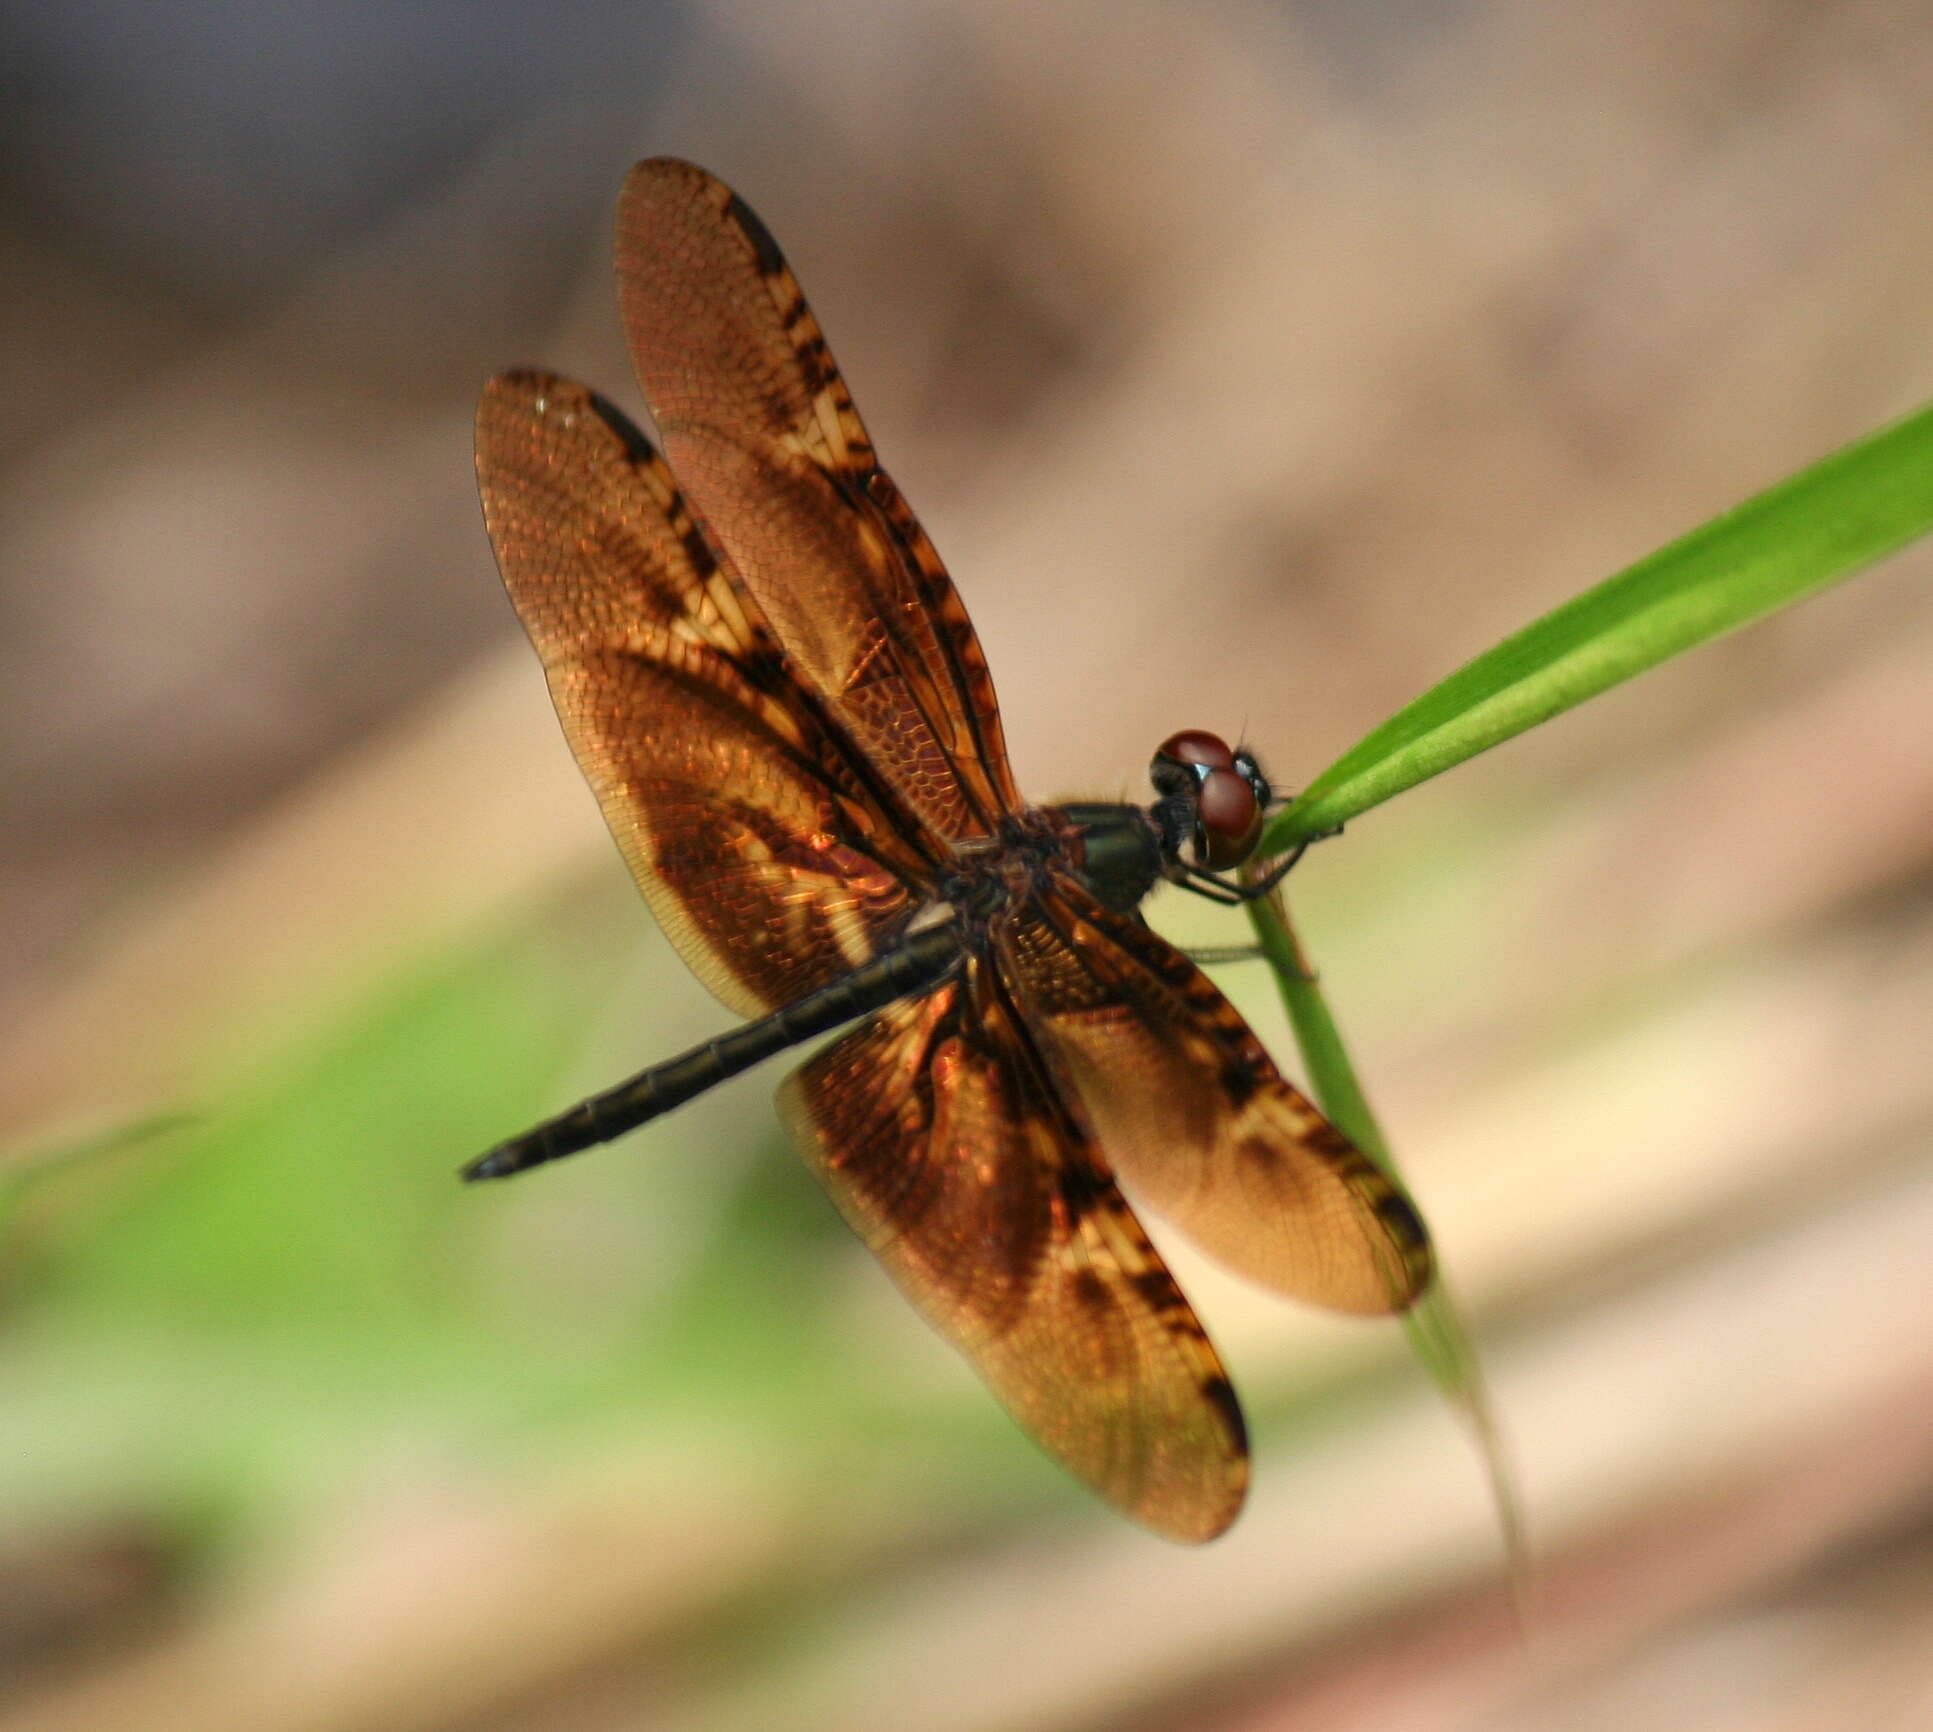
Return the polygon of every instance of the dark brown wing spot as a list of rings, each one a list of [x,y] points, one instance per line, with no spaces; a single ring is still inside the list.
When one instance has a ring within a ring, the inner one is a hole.
[[[1429,1245],[1427,1232],[1413,1205],[1402,1193],[1392,1190],[1376,1199],[1374,1212],[1407,1252],[1423,1251]]]
[[[1248,1137],[1241,1140],[1236,1151],[1236,1159],[1259,1168],[1271,1168],[1277,1164],[1280,1158],[1280,1151],[1271,1141],[1260,1137]]]
[[[802,369],[815,388],[822,386],[833,367],[829,348],[823,336],[816,331],[804,340],[795,340],[795,352]],[[804,312],[804,302],[799,302],[799,311]]]
[[[1136,1272],[1130,1278],[1134,1289],[1154,1313],[1165,1317],[1186,1307],[1186,1300],[1176,1282],[1165,1268],[1151,1268]]]
[[[766,640],[757,648],[740,654],[736,659],[736,664],[749,682],[762,691],[772,690],[792,680],[790,665],[775,645]]]
[[[1111,1307],[1111,1297],[1105,1281],[1091,1269],[1080,1269],[1073,1274],[1070,1280],[1070,1291],[1075,1302],[1084,1308],[1097,1312],[1105,1311]]]
[[[1231,1111],[1239,1112],[1255,1096],[1260,1086],[1260,1077],[1255,1065],[1237,1060],[1232,1060],[1220,1066],[1219,1083]]]
[[[787,268],[783,255],[776,242],[760,218],[737,194],[733,192],[726,205],[727,215],[742,231],[751,245],[759,270],[768,277],[784,274]]]
[[[1070,1227],[1076,1225],[1108,1200],[1108,1194],[1114,1191],[1112,1181],[1089,1163],[1077,1161],[1064,1164],[1058,1174],[1058,1191]]]
[[[1374,1172],[1374,1168],[1349,1140],[1325,1118],[1308,1126],[1303,1133],[1303,1142],[1309,1149],[1340,1167],[1353,1167],[1359,1170]]]
[[[641,465],[650,462],[655,454],[653,446],[637,425],[614,404],[597,392],[587,392],[589,405],[623,445],[632,464]]]
[[[1238,1399],[1231,1383],[1224,1375],[1214,1374],[1203,1378],[1200,1385],[1203,1396],[1216,1411],[1236,1453],[1245,1455],[1247,1451],[1247,1432],[1245,1420]]]

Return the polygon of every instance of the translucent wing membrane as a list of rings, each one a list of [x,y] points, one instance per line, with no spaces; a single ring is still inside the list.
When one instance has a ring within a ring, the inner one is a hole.
[[[1053,892],[1012,911],[996,929],[997,955],[1057,1071],[1078,1094],[1110,1160],[1138,1196],[1224,1265],[1281,1293],[1344,1311],[1376,1314],[1403,1308],[1427,1285],[1431,1264],[1427,1235],[1408,1199],[1282,1077],[1246,1023],[1196,965],[1138,921],[1105,909],[1077,883],[1063,879]]]
[[[969,620],[935,550],[874,456],[873,447],[801,291],[767,231],[731,190],[693,165],[661,158],[637,165],[622,192],[617,223],[617,283],[634,364],[666,449],[700,520],[764,609],[786,651],[846,729],[936,832],[954,838],[989,834],[999,814],[1017,808],[990,676]]]
[[[619,846],[663,927],[698,976],[735,1011],[754,1015],[788,1002],[865,962],[904,922],[939,844],[884,789],[791,673],[755,602],[736,587],[692,524],[671,474],[633,426],[582,386],[539,372],[514,372],[491,381],[477,413],[477,463],[485,516],[505,584],[542,662],[564,731]]]
[[[1138,920],[1100,904],[1077,875],[1084,818],[1024,812],[1010,779],[992,685],[971,625],[932,547],[884,472],[798,286],[763,226],[727,188],[691,165],[658,159],[633,170],[618,213],[618,281],[633,359],[679,480],[620,412],[579,385],[535,371],[492,380],[477,411],[477,461],[486,519],[506,586],[542,662],[565,733],[637,882],[694,972],[734,1010],[767,1022],[709,1043],[502,1146],[548,1157],[614,1133],[608,1100],[681,1099],[748,1062],[905,988],[912,994],[855,1024],[784,1084],[780,1104],[816,1174],[896,1282],[1044,1447],[1122,1511],[1171,1538],[1204,1541],[1234,1519],[1248,1482],[1243,1419],[1217,1355],[1112,1175],[1233,1269],[1295,1297],[1359,1313],[1400,1309],[1428,1282],[1429,1246],[1408,1201],[1280,1077],[1254,1035],[1200,971]],[[905,948],[916,915],[944,897],[952,917]],[[907,968],[921,944],[942,949],[939,968]]]
[[[783,1087],[780,1103],[808,1158],[848,1219],[928,1321],[967,1356],[1022,1427],[1123,1513],[1172,1538],[1200,1542],[1224,1530],[1239,1509],[1248,1477],[1241,1414],[1213,1346],[1098,1156],[1086,1123],[1042,1071],[980,961],[965,980],[877,1015],[809,1062]]]

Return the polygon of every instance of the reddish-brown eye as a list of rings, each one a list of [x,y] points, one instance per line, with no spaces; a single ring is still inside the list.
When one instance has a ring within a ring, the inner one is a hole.
[[[1184,764],[1205,766],[1211,769],[1233,770],[1234,755],[1230,747],[1218,736],[1203,730],[1184,730],[1169,737],[1159,749],[1158,755]]]
[[[1262,826],[1262,805],[1267,791],[1251,759],[1242,761],[1222,738],[1204,730],[1184,730],[1169,737],[1160,747],[1156,758],[1157,786],[1163,786],[1159,768],[1164,761],[1193,773],[1193,840],[1197,861],[1219,871],[1240,864],[1252,854]]]
[[[1198,847],[1208,867],[1219,870],[1239,865],[1251,855],[1261,830],[1262,812],[1254,789],[1246,778],[1232,768],[1217,767],[1209,769],[1203,778],[1197,796]]]

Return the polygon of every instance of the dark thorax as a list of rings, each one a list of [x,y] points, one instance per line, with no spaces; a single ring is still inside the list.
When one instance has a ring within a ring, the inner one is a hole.
[[[1148,809],[1120,803],[1074,803],[1060,806],[1029,808],[1003,818],[995,835],[957,843],[950,866],[937,885],[938,896],[971,940],[997,912],[1041,889],[1055,876],[1077,879],[1108,907],[1124,913],[1134,910],[1165,874],[1159,833]]]

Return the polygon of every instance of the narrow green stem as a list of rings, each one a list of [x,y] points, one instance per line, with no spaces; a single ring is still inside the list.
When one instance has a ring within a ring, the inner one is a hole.
[[[1279,887],[1267,897],[1248,904],[1252,924],[1275,977],[1317,1102],[1332,1123],[1355,1143],[1395,1185],[1404,1184],[1289,915]],[[1497,1426],[1474,1339],[1444,1276],[1439,1252],[1437,1274],[1427,1292],[1402,1318],[1415,1355],[1472,1435],[1495,1507],[1521,1616],[1528,1573],[1525,1525],[1514,1476]]]

